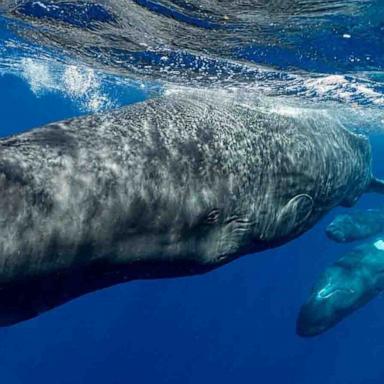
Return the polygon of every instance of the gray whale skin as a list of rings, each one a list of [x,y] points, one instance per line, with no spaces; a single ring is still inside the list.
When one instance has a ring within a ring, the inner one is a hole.
[[[281,245],[298,236],[313,226],[324,214],[337,205],[351,205],[366,191],[384,192],[383,184],[371,177],[371,152],[367,138],[347,132],[342,126],[328,119],[287,117],[233,101],[180,93],[152,100],[110,112],[47,125],[47,126],[0,140],[0,325],[10,325],[33,317],[83,294],[129,280],[185,276],[207,272],[243,255]]]

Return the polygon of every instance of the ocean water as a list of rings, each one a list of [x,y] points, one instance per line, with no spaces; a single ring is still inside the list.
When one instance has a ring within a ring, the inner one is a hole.
[[[223,94],[237,92],[259,101],[282,114],[297,114],[314,108],[339,121],[348,129],[369,135],[372,142],[375,174],[384,178],[384,9],[382,1],[357,0],[217,1],[174,0],[26,1],[0,0],[0,135],[5,136],[61,119],[105,110],[140,101],[159,94],[192,87],[217,89]],[[326,333],[314,338],[302,339],[294,332],[297,315],[319,273],[354,245],[335,244],[326,238],[324,229],[337,213],[348,211],[339,207],[331,212],[309,232],[280,248],[244,257],[206,275],[178,279],[130,282],[84,296],[29,321],[7,328],[0,328],[0,383],[109,383],[219,383],[371,384],[382,383],[384,378],[384,300],[380,296]],[[365,195],[356,208],[383,207],[383,196]]]

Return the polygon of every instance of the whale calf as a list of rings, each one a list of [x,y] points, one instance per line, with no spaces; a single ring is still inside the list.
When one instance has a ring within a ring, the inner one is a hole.
[[[316,283],[308,300],[302,307],[297,322],[297,333],[303,337],[315,336],[326,331],[338,323],[350,314],[366,304],[384,290],[384,238],[379,238],[374,241],[365,243],[343,256],[335,263],[324,271]]]
[[[307,231],[329,210],[338,205],[351,206],[364,193],[372,190],[383,193],[384,183],[372,177],[370,144],[366,138],[349,132],[336,122],[316,116],[286,116],[218,95],[193,94],[180,92],[106,113],[77,118],[52,124],[0,140],[0,325],[10,325],[33,317],[83,294],[129,280],[184,276],[208,272],[240,256],[281,245]]]
[[[342,243],[365,239],[379,234],[384,231],[384,210],[380,209],[370,209],[366,210],[359,210],[346,214],[338,215],[329,225],[326,229],[326,233],[329,238],[337,242],[341,242]]]

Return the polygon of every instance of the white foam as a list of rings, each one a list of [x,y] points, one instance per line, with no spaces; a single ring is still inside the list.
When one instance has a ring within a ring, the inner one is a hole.
[[[20,65],[22,77],[28,82],[32,91],[39,96],[49,92],[58,92],[63,94],[78,104],[84,111],[96,112],[102,109],[113,107],[114,103],[101,90],[101,82],[94,70],[83,66],[65,65],[47,61],[29,58],[21,59]]]
[[[45,89],[52,89],[56,90],[57,86],[56,85],[49,67],[46,63],[35,60],[31,58],[26,58],[21,60],[21,72],[23,77],[29,84],[31,89],[35,94],[39,94]]]
[[[289,105],[279,104],[281,105],[274,106],[271,108],[272,112],[285,116],[290,117],[296,117],[300,116],[303,112],[302,108],[290,106]]]

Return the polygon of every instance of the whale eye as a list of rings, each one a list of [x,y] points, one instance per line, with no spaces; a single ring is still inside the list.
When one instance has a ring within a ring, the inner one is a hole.
[[[218,222],[220,215],[220,211],[218,209],[214,209],[210,211],[206,217],[205,222],[208,224],[215,224]]]

